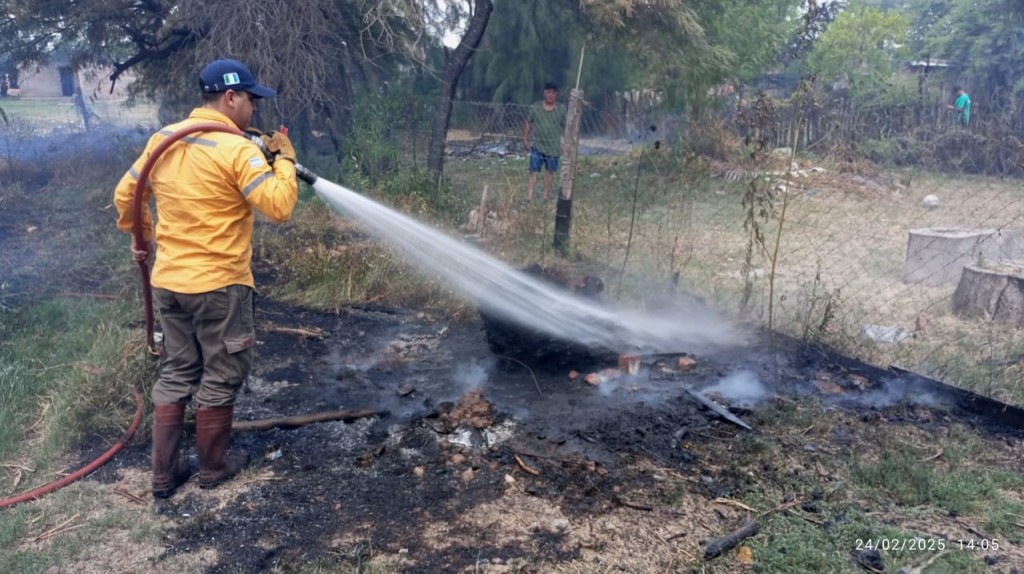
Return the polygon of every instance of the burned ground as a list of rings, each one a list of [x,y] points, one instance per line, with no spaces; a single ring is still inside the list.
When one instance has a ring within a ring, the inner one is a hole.
[[[970,433],[978,448],[970,457],[1019,474],[1022,449],[1018,431],[1004,429],[973,411],[962,396],[782,338],[754,335],[746,346],[696,356],[694,367],[682,371],[669,359],[646,359],[638,376],[608,376],[598,386],[585,383],[582,375],[615,365],[574,365],[580,376],[532,369],[492,354],[479,320],[455,322],[443,310],[351,305],[330,313],[263,298],[258,302],[259,359],[254,377],[240,397],[235,419],[248,420],[340,409],[374,409],[386,414],[354,421],[312,424],[297,429],[236,433],[234,443],[258,457],[252,468],[219,489],[201,492],[193,482],[153,510],[167,524],[161,555],[127,570],[176,571],[165,566],[181,555],[201,556],[205,572],[381,571],[386,572],[682,572],[701,567],[701,553],[708,542],[756,516],[765,523],[759,538],[782,537],[793,525],[770,522],[773,515],[792,513],[807,530],[841,538],[844,563],[851,572],[874,557],[857,553],[847,528],[853,515],[868,516],[883,524],[952,541],[985,530],[979,520],[965,521],[971,508],[949,506],[933,517],[910,495],[857,500],[847,496],[850,460],[878,461],[875,444],[900,441],[921,449],[919,464],[942,464],[942,441],[952,433]],[[5,190],[0,228],[0,257],[19,305],[54,294],[102,291],[111,271],[92,250],[75,249],[84,235],[70,232],[77,225],[113,225],[105,196],[61,206],[29,194]],[[143,430],[114,460],[88,479],[148,501],[148,433]],[[453,426],[451,407],[476,388],[492,406],[493,423],[483,428]],[[976,559],[993,560],[989,571],[1010,573],[1024,566],[1024,553],[1015,542]],[[691,393],[713,388],[706,396],[727,404],[754,429],[746,431],[710,412]],[[760,382],[766,392],[747,406],[722,385],[739,374]],[[73,462],[92,460],[118,435],[88,436]],[[735,552],[702,567],[712,572],[756,571]],[[261,286],[277,281],[272,270],[257,262]],[[885,565],[894,573],[899,556],[887,555]],[[96,233],[94,242],[108,246],[109,234]],[[880,479],[902,480],[897,468]]]
[[[738,372],[752,373],[769,388],[763,407],[804,401],[836,420],[823,435],[824,446],[801,445],[808,458],[819,448],[840,457],[854,453],[861,425],[910,425],[937,435],[952,424],[986,424],[936,397],[928,406],[900,404],[908,391],[889,391],[877,371],[850,361],[840,364],[824,353],[784,340],[764,340],[697,359],[696,367],[686,372],[648,370],[594,386],[494,358],[478,323],[451,324],[438,312],[355,305],[328,314],[263,299],[257,314],[261,340],[259,367],[237,406],[237,420],[350,408],[382,410],[388,414],[351,423],[329,422],[295,429],[236,434],[235,444],[264,457],[224,492],[211,494],[189,486],[156,510],[177,524],[167,535],[165,557],[212,548],[218,558],[207,566],[209,572],[289,571],[305,564],[359,565],[381,555],[397,557],[396,572],[471,572],[485,564],[496,571],[550,571],[553,565],[581,560],[587,543],[571,530],[614,512],[663,513],[668,523],[703,511],[674,504],[679,492],[666,492],[656,481],[670,472],[716,522],[675,538],[680,545],[697,550],[715,530],[728,531],[738,518],[714,509],[715,501],[738,496],[762,478],[730,462],[731,442],[764,435],[758,428],[747,432],[707,411],[685,391],[709,387]],[[518,537],[499,527],[483,528],[475,516],[512,495],[536,499],[555,509],[558,517],[548,522],[521,521]],[[496,420],[489,428],[452,427],[441,414],[473,388],[494,406]],[[147,468],[147,444],[141,439],[98,474],[99,480],[118,481],[124,468]],[[807,493],[802,509],[831,523],[843,520],[842,512],[824,512],[821,492]],[[619,560],[620,571],[646,571],[627,559]],[[782,470],[766,458],[761,469],[767,477]],[[733,411],[757,420],[757,410],[737,408]],[[992,426],[985,431],[995,437],[1010,437]],[[821,387],[833,398],[822,400]],[[580,365],[582,372],[601,367]]]

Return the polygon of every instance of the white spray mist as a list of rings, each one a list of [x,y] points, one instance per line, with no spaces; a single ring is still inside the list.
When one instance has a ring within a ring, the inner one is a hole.
[[[361,222],[390,245],[403,251],[410,261],[426,273],[441,277],[444,281],[488,310],[522,326],[539,330],[560,339],[619,352],[693,352],[713,347],[738,344],[742,338],[728,323],[707,309],[694,306],[655,315],[627,309],[613,309],[575,296],[518,271],[482,251],[342,186],[320,178],[313,187],[322,199],[336,210]]]

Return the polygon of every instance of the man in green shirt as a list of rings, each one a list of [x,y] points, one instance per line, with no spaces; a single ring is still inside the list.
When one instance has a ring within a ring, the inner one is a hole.
[[[557,171],[561,149],[561,138],[566,122],[566,108],[557,102],[558,88],[554,83],[547,83],[544,88],[542,101],[530,106],[524,129],[523,141],[524,149],[530,152],[529,169],[530,173],[527,200],[532,200],[537,176],[543,166],[546,170],[543,185],[543,199],[547,200],[551,189],[554,171]]]
[[[947,107],[954,112],[954,120],[957,125],[968,126],[970,121],[971,101],[968,95],[961,86],[956,86],[953,90],[956,97],[955,102]]]

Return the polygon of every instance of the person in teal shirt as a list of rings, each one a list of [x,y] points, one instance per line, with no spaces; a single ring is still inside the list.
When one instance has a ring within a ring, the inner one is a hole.
[[[971,101],[968,95],[961,86],[955,86],[953,90],[956,97],[955,102],[947,107],[954,112],[954,120],[957,125],[968,126],[970,121]]]

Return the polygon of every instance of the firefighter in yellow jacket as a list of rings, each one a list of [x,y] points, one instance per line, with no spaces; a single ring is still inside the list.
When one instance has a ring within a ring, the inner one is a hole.
[[[249,453],[228,451],[235,398],[252,367],[254,336],[252,255],[251,240],[255,208],[278,223],[290,218],[298,196],[294,149],[286,135],[274,131],[263,139],[277,160],[270,164],[254,142],[234,134],[219,132],[197,132],[171,145],[154,164],[142,198],[146,206],[154,196],[157,214],[156,226],[147,206],[142,223],[148,249],[133,252],[138,261],[156,250],[152,279],[154,299],[163,332],[163,356],[158,380],[153,389],[152,485],[154,498],[166,498],[191,477],[191,468],[179,455],[186,405],[193,397],[197,402],[196,433],[200,488],[212,488],[238,473],[248,463]],[[199,75],[203,103],[181,122],[166,127],[152,136],[141,156],[121,179],[114,194],[119,229],[130,233],[133,225],[133,198],[139,174],[155,146],[178,130],[196,123],[214,122],[244,130],[249,127],[258,100],[276,95],[275,91],[259,84],[245,64],[226,59],[209,63]]]

